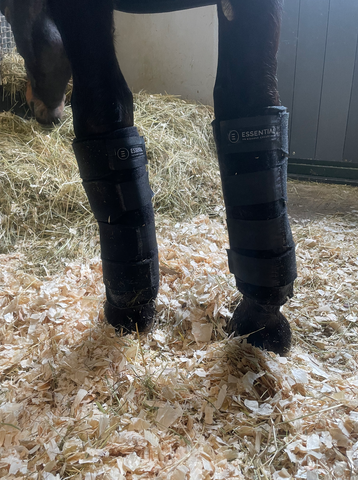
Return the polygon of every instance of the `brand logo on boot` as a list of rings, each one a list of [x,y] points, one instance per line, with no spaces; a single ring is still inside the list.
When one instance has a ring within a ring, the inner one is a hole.
[[[117,157],[122,160],[126,160],[128,159],[130,154],[129,150],[125,148],[122,148],[117,151]]]
[[[231,130],[229,133],[229,141],[232,143],[237,143],[239,140],[239,135],[238,131],[234,130]]]
[[[270,141],[271,142],[280,140],[281,130],[279,125],[271,125],[269,126],[256,127],[255,129],[238,128],[237,130],[229,130],[227,133],[227,137],[230,144],[234,144],[249,143],[257,143]]]

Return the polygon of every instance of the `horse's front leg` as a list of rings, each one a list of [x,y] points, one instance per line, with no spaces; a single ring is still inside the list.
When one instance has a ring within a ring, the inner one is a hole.
[[[288,322],[280,312],[280,307],[293,293],[293,282],[296,276],[295,251],[286,209],[286,187],[288,142],[287,137],[287,114],[285,108],[280,106],[276,76],[276,59],[280,26],[281,0],[218,0],[219,31],[219,56],[217,77],[214,92],[215,115],[214,130],[218,153],[227,218],[230,247],[228,254],[230,271],[235,275],[237,287],[243,294],[243,299],[235,311],[229,326],[231,330],[241,335],[255,332],[247,339],[250,343],[283,354],[290,350],[291,334]]]
[[[112,0],[87,0],[48,0],[52,15],[60,32],[73,74],[73,88],[72,103],[75,133],[74,149],[86,193],[99,226],[104,280],[107,298],[105,314],[109,322],[119,329],[132,330],[138,326],[140,332],[150,328],[154,314],[154,301],[158,291],[159,279],[159,269],[153,210],[151,201],[152,193],[148,182],[147,163],[144,142],[133,125],[133,99],[117,63],[113,41]]]

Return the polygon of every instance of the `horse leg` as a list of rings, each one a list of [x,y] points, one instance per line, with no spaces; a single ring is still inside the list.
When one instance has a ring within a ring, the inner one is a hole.
[[[105,313],[107,320],[119,330],[131,330],[137,327],[142,332],[151,326],[154,314],[154,301],[158,291],[159,279],[159,269],[153,210],[151,202],[152,193],[149,186],[144,142],[133,125],[133,98],[117,63],[113,41],[113,13],[112,0],[86,0],[49,0],[49,7],[61,35],[73,74],[73,85],[72,104],[76,138],[73,146],[83,182],[92,209],[99,225],[104,280],[107,298]]]
[[[27,85],[26,100],[32,112],[39,123],[46,125],[58,123],[62,116],[65,102],[65,90],[71,75],[70,66],[63,47],[61,37],[54,23],[47,10],[45,0],[1,0],[1,9],[11,25],[18,51],[25,61],[25,65],[29,81]]]
[[[229,329],[240,335],[253,333],[248,338],[249,343],[283,354],[290,350],[291,334],[288,322],[280,312],[280,307],[293,293],[293,282],[296,277],[294,244],[287,216],[286,201],[287,154],[288,150],[286,109],[281,107],[277,87],[276,71],[277,65],[276,59],[280,26],[281,0],[220,0],[218,4],[219,32],[219,54],[217,76],[214,92],[215,115],[214,128],[226,208],[230,248],[228,252],[230,271],[235,275],[237,287],[243,294],[243,299],[236,309],[229,325]]]

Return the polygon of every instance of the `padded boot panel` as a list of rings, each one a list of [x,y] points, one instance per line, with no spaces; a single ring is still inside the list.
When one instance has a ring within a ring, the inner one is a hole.
[[[284,213],[275,218],[266,220],[244,220],[233,218],[227,218],[227,223],[230,247],[235,250],[269,250],[274,251],[289,248],[293,245],[293,239],[288,220],[287,215]]]
[[[244,173],[226,176],[222,176],[222,181],[223,193],[226,205],[230,207],[239,206],[263,204],[273,202],[282,199],[287,200],[287,191],[286,187],[287,181],[287,163],[267,170],[248,173]]]
[[[151,257],[156,250],[156,235],[154,222],[147,223],[134,227],[130,227],[120,224],[111,224],[99,222],[100,236],[108,240],[102,244],[101,255],[103,260],[114,262],[118,262],[135,261],[140,261]]]
[[[236,283],[238,290],[251,299],[255,300],[258,303],[264,305],[273,305],[278,306],[282,305],[286,303],[288,299],[293,297],[293,281],[285,286],[281,287],[262,287],[243,282],[239,278],[235,277]]]
[[[106,287],[118,293],[138,293],[159,282],[159,268],[157,264],[159,262],[153,262],[154,258],[158,260],[157,254],[152,257],[138,262],[113,262],[106,260],[102,260],[104,281]]]
[[[137,291],[135,295],[131,292],[123,292],[110,289],[111,288],[106,287],[106,297],[108,302],[112,305],[119,309],[135,308],[139,308],[141,306],[149,304],[154,301],[158,294],[159,288],[159,284]]]
[[[100,180],[84,181],[83,184],[93,212],[98,221],[112,223],[119,221],[120,217],[126,212],[136,210],[148,204],[151,200],[152,196],[152,192],[149,186],[148,174],[147,171],[142,169],[139,173],[137,168],[138,173],[135,179],[121,182],[113,178],[106,177]]]

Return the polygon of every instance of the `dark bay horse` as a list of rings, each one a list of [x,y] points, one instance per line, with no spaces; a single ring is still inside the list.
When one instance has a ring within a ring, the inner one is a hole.
[[[60,121],[64,103],[64,91],[72,72],[73,78],[72,106],[76,139],[73,145],[84,187],[99,225],[104,282],[106,287],[105,313],[107,320],[119,330],[130,331],[138,327],[139,331],[148,331],[153,321],[159,282],[158,254],[144,140],[139,136],[133,120],[133,98],[117,62],[113,41],[113,9],[134,13],[156,13],[217,4],[219,27],[219,59],[214,94],[215,121],[213,125],[225,200],[230,247],[228,254],[230,271],[235,275],[237,287],[244,295],[232,318],[228,329],[240,335],[252,333],[248,339],[252,344],[283,354],[288,352],[291,342],[290,326],[279,309],[293,294],[293,282],[296,277],[294,245],[286,211],[286,180],[288,147],[287,112],[280,104],[276,75],[278,46],[282,0],[0,0],[1,9],[12,26],[19,53],[24,57],[29,80],[26,99],[39,122],[49,124]]]

